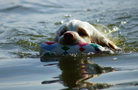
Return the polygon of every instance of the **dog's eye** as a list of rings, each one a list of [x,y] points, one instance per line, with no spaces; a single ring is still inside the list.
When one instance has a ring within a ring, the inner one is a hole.
[[[81,28],[78,28],[78,34],[81,36],[87,36],[87,34],[85,30]]]
[[[64,27],[60,27],[62,28],[60,33],[59,36],[61,36],[67,31],[67,27],[65,25]]]
[[[64,30],[60,32],[60,36],[61,36],[67,31],[65,30]]]

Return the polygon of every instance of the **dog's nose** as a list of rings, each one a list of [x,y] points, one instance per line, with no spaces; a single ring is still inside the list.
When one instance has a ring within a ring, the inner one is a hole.
[[[72,39],[74,36],[74,34],[70,32],[66,32],[64,35],[64,38],[67,39]]]

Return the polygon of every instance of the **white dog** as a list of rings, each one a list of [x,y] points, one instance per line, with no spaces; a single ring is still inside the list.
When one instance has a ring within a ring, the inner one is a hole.
[[[71,21],[67,23],[60,27],[56,34],[55,40],[53,41],[58,42],[65,45],[74,45],[80,43],[91,43],[100,44],[98,45],[109,47],[110,49],[119,50],[121,49],[118,47],[112,42],[108,39],[106,37],[90,24],[89,23],[78,20],[71,20]]]

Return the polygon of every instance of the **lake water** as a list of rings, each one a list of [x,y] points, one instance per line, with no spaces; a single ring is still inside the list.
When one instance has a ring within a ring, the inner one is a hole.
[[[3,90],[92,90],[96,89],[115,90],[137,90],[138,88],[138,31],[138,0],[74,0],[33,0],[0,0],[0,73],[0,89]],[[92,58],[72,57],[65,58],[63,57],[58,58],[54,58],[54,61],[45,62],[41,62],[39,57],[39,47],[42,42],[53,41],[55,34],[56,30],[63,24],[73,19],[77,19],[88,22],[104,33],[113,41],[120,47],[123,49],[123,53],[118,55],[105,55],[93,56]]]

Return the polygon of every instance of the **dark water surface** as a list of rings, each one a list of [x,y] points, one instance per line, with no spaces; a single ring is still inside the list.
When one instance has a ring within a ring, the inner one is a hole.
[[[138,89],[138,39],[138,5],[137,0],[67,0],[6,0],[0,0],[0,73],[0,89],[3,90],[66,90],[75,90],[79,89],[84,90],[103,89],[116,90],[118,89],[123,90],[127,90]],[[120,47],[123,49],[123,54],[119,55],[104,55],[92,58],[62,58],[59,59],[53,58],[57,61],[49,62],[40,62],[39,53],[39,46],[42,42],[49,41],[53,41],[55,35],[55,31],[63,24],[73,19],[77,19],[89,22],[96,27],[96,28],[104,33]]]

